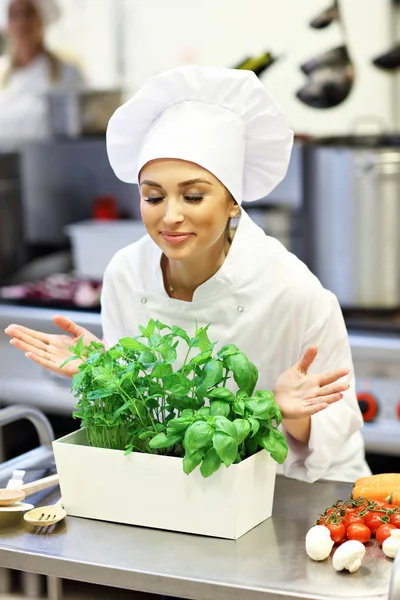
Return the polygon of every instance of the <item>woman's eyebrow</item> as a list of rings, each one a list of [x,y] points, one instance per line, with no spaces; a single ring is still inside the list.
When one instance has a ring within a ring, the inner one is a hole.
[[[184,187],[195,184],[200,183],[206,184],[212,186],[212,183],[206,180],[199,178],[189,180],[185,181],[178,184],[178,187]],[[162,185],[156,182],[149,180],[143,180],[140,184],[141,186],[146,185],[153,187],[156,187],[162,189]]]
[[[140,183],[141,186],[146,185],[152,186],[153,187],[162,188],[162,186],[158,183],[153,181],[147,180],[145,180]]]
[[[200,178],[197,178],[189,180],[179,183],[178,186],[179,187],[184,187],[198,183],[203,183],[212,186],[212,183],[206,180]]]

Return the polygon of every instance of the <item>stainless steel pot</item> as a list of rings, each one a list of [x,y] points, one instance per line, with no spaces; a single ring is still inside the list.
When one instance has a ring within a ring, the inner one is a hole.
[[[20,180],[20,158],[17,153],[0,153],[0,286],[10,276],[23,265],[26,257],[26,252],[23,231],[22,196]]]
[[[347,308],[389,309],[400,308],[400,146],[382,146],[359,138],[356,144],[353,139],[347,146],[342,139],[340,146],[313,144],[305,149],[305,190],[307,221],[309,233],[308,264],[325,286],[336,294],[342,307]]]
[[[47,97],[48,101],[48,112],[50,131],[53,136],[70,137],[76,137],[84,135],[100,135],[105,133],[110,118],[115,111],[122,103],[122,94],[121,90],[92,91],[88,90],[77,92],[60,90],[56,90],[49,93]]]

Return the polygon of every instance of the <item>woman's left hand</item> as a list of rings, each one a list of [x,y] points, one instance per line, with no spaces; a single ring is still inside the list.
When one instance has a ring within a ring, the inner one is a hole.
[[[344,368],[321,374],[307,374],[318,353],[317,346],[312,346],[307,349],[298,363],[285,371],[277,380],[274,387],[275,398],[281,410],[283,419],[300,419],[309,417],[326,408],[331,404],[341,400],[345,391],[350,387],[347,383],[339,382],[340,379],[349,374],[349,369]]]

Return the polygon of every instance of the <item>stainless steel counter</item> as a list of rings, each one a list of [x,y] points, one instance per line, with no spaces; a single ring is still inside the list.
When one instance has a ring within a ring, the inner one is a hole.
[[[304,536],[320,511],[340,498],[347,498],[350,492],[350,485],[328,482],[304,483],[278,476],[273,517],[236,541],[223,540],[68,517],[50,536],[36,533],[20,519],[13,523],[0,522],[0,566],[115,587],[201,600],[281,600],[285,598],[296,599],[335,600],[388,599],[393,562],[385,557],[375,541],[369,543],[363,565],[356,574],[334,572],[330,559],[320,564],[309,560],[304,549]],[[205,512],[213,507],[204,507]]]

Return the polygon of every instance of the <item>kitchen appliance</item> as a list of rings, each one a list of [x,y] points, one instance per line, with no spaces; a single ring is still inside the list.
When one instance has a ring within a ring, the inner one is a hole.
[[[400,43],[398,43],[390,50],[379,56],[373,60],[373,64],[379,68],[385,70],[390,71],[400,68]]]
[[[362,431],[364,439],[368,462],[373,472],[395,472],[399,470],[400,450],[400,325],[398,321],[397,332],[393,334],[394,324],[391,333],[360,331],[350,331],[350,340],[356,377],[356,390],[365,425]]]
[[[76,137],[84,135],[101,135],[105,134],[110,117],[122,103],[123,99],[121,90],[89,90],[79,91],[53,90],[47,94],[49,122],[51,134],[56,137]]]
[[[326,9],[321,13],[316,16],[318,17],[313,18],[310,23],[310,27],[317,29],[323,29],[329,26],[333,22],[339,19],[338,0],[335,0],[332,6]]]
[[[335,293],[343,309],[394,310],[400,306],[400,136],[360,136],[352,138],[325,139],[308,145],[304,150],[305,172],[305,220],[309,234],[306,262],[325,287]]]
[[[23,222],[22,205],[20,181],[20,163],[18,154],[10,153],[0,153],[0,284],[6,280],[6,278],[23,265],[25,258],[25,250],[23,238]]]
[[[296,96],[305,104],[313,108],[323,109],[332,108],[343,102],[348,96],[352,89],[354,81],[354,68],[347,50],[346,46],[341,46],[323,53],[301,65],[301,69],[308,77],[307,83],[297,92]]]

